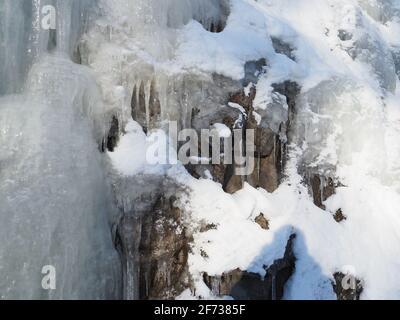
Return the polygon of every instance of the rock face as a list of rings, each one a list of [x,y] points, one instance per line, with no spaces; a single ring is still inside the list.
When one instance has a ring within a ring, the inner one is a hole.
[[[106,150],[113,152],[118,143],[119,139],[120,130],[119,125],[119,121],[117,117],[113,116],[111,121],[110,128],[108,135],[106,139],[104,139],[102,147],[102,153]]]
[[[287,127],[287,123],[282,122],[278,133],[274,132],[269,126],[260,126],[256,118],[257,113],[255,112],[253,103],[256,95],[256,90],[253,86],[247,95],[245,90],[241,90],[231,95],[229,99],[229,103],[233,103],[242,107],[245,111],[247,116],[243,120],[240,126],[243,130],[243,135],[245,135],[247,129],[254,130],[255,134],[255,148],[254,152],[255,166],[255,170],[249,175],[244,177],[235,175],[235,166],[227,166],[224,168],[218,167],[216,170],[219,177],[224,177],[223,182],[224,190],[229,193],[233,193],[239,190],[243,187],[243,183],[247,182],[254,187],[261,187],[269,192],[273,192],[277,189],[282,178],[286,155]],[[278,90],[282,92],[287,99],[288,103],[294,108],[294,100],[299,90],[296,84],[289,83],[281,85],[277,85]]]
[[[260,215],[256,217],[255,222],[260,225],[261,228],[265,230],[269,230],[269,222],[265,217],[263,213],[260,213]]]
[[[219,14],[211,19],[203,20],[205,19],[200,18],[201,14],[200,12],[196,13],[193,18],[203,25],[206,30],[213,33],[220,33],[225,29],[227,20],[230,14],[230,5],[228,0],[221,0],[219,1],[215,1],[213,5],[216,8],[212,8]]]
[[[342,209],[338,209],[335,213],[333,217],[334,217],[335,221],[339,223],[343,221],[347,220],[347,218],[343,213]]]
[[[325,201],[334,194],[335,194],[335,189],[336,187],[334,182],[332,178],[326,178],[319,175],[314,175],[310,178],[309,183],[309,184],[312,190],[312,193],[315,205],[325,210],[325,205],[323,205],[324,200]]]
[[[141,238],[139,247],[140,261],[140,269],[139,276],[140,282],[139,293],[140,299],[171,299],[175,297],[188,287],[188,275],[187,264],[189,249],[189,243],[190,239],[182,222],[182,212],[174,206],[175,197],[167,198],[161,196],[157,202],[152,212],[144,216],[142,222]]]
[[[230,101],[243,107],[248,116],[244,124],[244,131],[250,129],[255,131],[255,170],[248,176],[244,177],[242,182],[246,181],[251,185],[255,187],[261,187],[270,192],[274,191],[277,189],[279,182],[281,168],[280,167],[280,160],[282,156],[280,145],[281,144],[280,137],[267,127],[261,127],[259,126],[255,117],[253,102],[256,95],[256,89],[252,88],[247,96],[244,90],[234,94],[231,96]],[[234,188],[227,186],[227,191],[237,191],[238,188],[241,189],[242,185],[238,186],[236,182],[236,188]],[[231,178],[233,182],[239,180],[233,176]]]
[[[347,275],[340,272],[334,273],[334,281],[332,284],[338,300],[360,300],[360,297],[363,291],[362,281],[353,276]]]
[[[278,188],[281,177],[282,168],[281,167],[281,160],[283,156],[281,146],[282,142],[279,137],[267,128],[258,128],[256,131],[256,159],[255,161],[256,165],[253,174],[247,177],[247,182],[254,187],[261,187],[269,192],[273,192]]]
[[[295,57],[293,53],[294,49],[293,48],[290,44],[284,42],[280,39],[278,38],[272,37],[272,43],[274,48],[276,52],[287,56],[289,58],[295,61]]]
[[[187,267],[190,237],[187,232],[183,222],[182,212],[174,205],[175,198],[161,195],[156,202],[152,210],[138,217],[123,217],[117,231],[116,245],[123,261],[124,287],[124,298],[129,299],[139,299],[143,300],[154,299],[173,299],[189,286],[189,277]]]
[[[236,175],[236,164],[222,164],[187,166],[188,171],[196,178],[203,176],[205,170],[209,170],[214,180],[222,184],[224,190],[229,193],[234,193],[242,188],[245,181],[255,187],[261,187],[270,192],[276,191],[281,179],[284,164],[286,136],[287,136],[285,118],[281,124],[282,130],[278,133],[269,127],[267,121],[263,121],[264,125],[260,125],[259,120],[260,115],[256,112],[253,104],[257,93],[255,86],[267,63],[264,58],[257,61],[250,61],[245,64],[245,76],[240,85],[221,76],[213,75],[214,86],[207,90],[213,94],[208,98],[218,99],[207,104],[211,106],[211,110],[193,110],[191,125],[195,130],[207,129],[215,123],[222,123],[232,130],[242,130],[243,141],[245,141],[247,130],[254,130],[255,140],[255,149],[253,154],[255,161],[255,170],[248,176]],[[281,92],[291,105],[293,105],[295,97],[299,90],[297,84],[290,82],[277,85],[276,92]],[[227,107],[229,105],[237,108]]]
[[[286,283],[294,272],[296,259],[293,252],[293,243],[296,235],[292,235],[288,241],[285,252],[284,257],[275,261],[271,266],[265,268],[266,274],[263,278],[258,274],[252,273],[238,269],[225,273],[220,276],[210,276],[204,273],[204,281],[216,296],[229,296],[239,300],[279,300],[283,298],[284,294],[284,288]]]
[[[252,153],[255,160],[255,170],[247,176],[236,175],[237,164],[225,164],[221,157],[221,164],[190,164],[185,167],[194,178],[207,177],[206,172],[210,173],[215,182],[219,182],[227,193],[234,193],[242,188],[245,182],[255,187],[260,187],[270,192],[275,191],[278,187],[281,179],[286,155],[287,131],[289,120],[286,112],[277,129],[268,120],[272,115],[267,113],[260,115],[255,110],[254,101],[257,93],[255,84],[260,76],[265,73],[266,59],[261,59],[257,61],[250,61],[245,64],[245,77],[239,82],[216,74],[212,75],[212,81],[199,78],[186,78],[176,86],[181,88],[193,87],[207,94],[197,95],[190,92],[185,93],[185,107],[190,106],[190,111],[179,115],[178,127],[195,129],[199,134],[202,129],[209,129],[216,124],[225,124],[231,131],[242,130],[243,151],[246,149],[244,144],[248,130],[253,130],[255,138],[255,151],[245,151]],[[159,125],[156,111],[153,115],[151,110],[158,110],[159,102],[150,104],[146,107],[143,84],[139,88],[135,87],[133,91],[132,108],[132,117],[146,128],[149,122],[151,127]],[[294,109],[295,100],[300,88],[296,83],[290,81],[274,85],[274,93],[283,98],[274,102],[278,104],[286,104],[286,99],[290,109]],[[201,146],[194,146],[200,155]],[[151,96],[157,97],[156,88]],[[196,107],[207,105],[207,108],[198,108]],[[182,120],[189,115],[189,120]],[[230,143],[235,144],[234,138]],[[233,152],[230,156],[235,159]]]
[[[301,89],[299,85],[295,82],[291,81],[283,81],[285,82],[274,84],[272,85],[275,91],[282,95],[286,97],[288,106],[289,108],[289,121],[291,121],[295,115],[295,111],[296,103],[297,98],[300,93]]]
[[[241,129],[244,142],[247,129],[254,130],[255,136],[255,171],[247,176],[236,175],[236,164],[190,164],[185,167],[194,178],[205,177],[208,170],[214,180],[221,183],[225,192],[234,193],[242,188],[245,182],[255,187],[260,187],[270,192],[276,191],[282,177],[286,154],[287,130],[290,119],[283,119],[279,129],[268,127],[267,115],[260,115],[264,120],[261,125],[254,107],[254,100],[257,94],[255,85],[267,62],[263,59],[258,61],[251,61],[245,64],[245,77],[240,83],[219,75],[212,75],[212,81],[189,77],[179,80],[174,86],[185,92],[187,87],[194,87],[207,94],[199,95],[187,93],[186,105],[190,112],[173,115],[171,119],[178,115],[178,128],[188,127],[197,130],[208,129],[217,123],[226,125],[232,131]],[[117,229],[116,244],[123,263],[124,285],[124,298],[129,299],[172,299],[191,286],[191,281],[187,265],[191,236],[187,230],[182,212],[174,206],[175,198],[169,194],[174,194],[177,187],[170,187],[170,193],[164,190],[152,191],[147,202],[153,204],[143,209],[135,209],[125,212],[125,205],[121,210],[125,213]],[[295,259],[292,248],[294,235],[288,241],[284,258],[275,261],[270,267],[265,267],[266,273],[265,277],[242,270],[234,270],[219,277],[209,277],[204,274],[204,280],[216,295],[230,295],[237,299],[281,299],[284,293],[284,286],[295,269]],[[131,107],[132,118],[141,124],[145,131],[161,126],[160,94],[155,79],[140,82],[134,86]],[[288,104],[290,109],[294,110],[295,99],[299,91],[297,84],[290,82],[274,85],[274,93],[279,93]],[[269,230],[269,222],[262,212],[255,220],[264,230]],[[118,126],[113,122],[107,147],[113,147],[113,142],[118,141],[113,133]],[[170,87],[167,91],[169,102],[176,103]],[[207,108],[195,108],[206,104]],[[276,103],[287,103],[280,100]],[[237,108],[231,107],[233,103]]]
[[[244,86],[246,86],[252,83],[253,84],[257,84],[259,75],[263,72],[263,68],[267,65],[267,60],[263,58],[256,61],[250,61],[246,62],[245,67],[245,76],[242,82]]]

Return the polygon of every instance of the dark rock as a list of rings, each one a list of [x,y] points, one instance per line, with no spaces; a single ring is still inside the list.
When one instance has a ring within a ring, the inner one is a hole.
[[[265,267],[266,271],[265,277],[261,277],[260,275],[238,269],[225,273],[220,276],[210,276],[205,273],[202,278],[206,284],[215,295],[222,296],[231,296],[235,299],[240,300],[279,300],[283,298],[284,294],[284,288],[286,283],[294,272],[296,259],[293,252],[293,243],[296,235],[292,235],[288,241],[285,252],[284,257],[275,261],[269,268]]]
[[[256,156],[261,158],[270,156],[275,150],[276,142],[277,135],[270,129],[268,128],[258,127],[260,128],[256,128],[256,135],[255,140],[256,138],[255,144],[256,142],[255,150]]]
[[[235,163],[226,167],[226,171],[224,183],[223,187],[226,192],[231,193],[237,192],[237,191],[242,189],[245,181],[247,180],[247,177],[241,176],[235,174],[236,167]],[[235,93],[230,96],[229,102],[235,103],[241,106],[245,109],[247,114],[250,114],[253,110],[253,101],[256,95],[256,88],[252,87],[248,96],[243,89]],[[244,134],[246,129],[256,129],[257,125],[254,120],[250,119],[244,119],[244,122],[242,128]]]
[[[220,75],[214,74],[212,83],[199,81],[195,82],[190,82],[190,86],[196,88],[199,92],[203,92],[208,94],[196,95],[191,104],[201,106],[207,106],[207,108],[200,108],[194,107],[191,113],[190,127],[196,130],[200,136],[202,129],[209,129],[214,123],[222,123],[231,129],[240,128],[244,127],[244,116],[238,109],[232,108],[227,105],[230,96],[230,92],[235,92],[241,87],[240,83]],[[197,178],[204,177],[207,169],[213,177],[213,180],[220,183],[224,189],[228,189],[233,192],[242,189],[242,179],[233,178],[235,167],[229,164],[225,164],[222,157],[220,163],[216,164],[192,164],[186,165],[186,168],[191,175]],[[221,152],[224,153],[224,139],[221,139]],[[210,143],[210,155],[215,151]],[[199,143],[198,150],[201,155],[201,144]],[[233,143],[233,139],[227,139],[229,143]]]
[[[137,85],[134,86],[132,94],[131,105],[131,111],[132,119],[138,122],[143,128],[146,133],[150,129],[158,127],[161,121],[161,104],[159,98],[159,94],[157,90],[157,85],[155,79],[153,79],[150,81],[150,91],[146,97],[146,91],[145,89],[148,82],[144,81],[140,81],[139,90]],[[145,105],[148,101],[148,106]]]
[[[271,193],[275,191],[279,186],[280,175],[278,170],[278,166],[277,166],[275,154],[266,157],[260,158],[260,157],[255,159],[255,169],[252,174],[246,177],[246,181],[251,185],[256,188],[262,188]]]
[[[287,147],[294,139],[292,127],[295,121],[296,117],[296,107],[297,99],[301,91],[301,87],[295,82],[291,81],[284,81],[286,82],[272,84],[274,91],[285,97],[288,107],[288,118],[286,122],[281,124],[279,130],[279,139],[276,140],[278,152],[276,154],[277,158],[276,162],[278,170],[280,174],[280,179],[282,179],[283,173],[286,164],[286,160]]]
[[[202,248],[200,251],[201,256],[206,259],[210,257],[208,255]]]
[[[243,188],[244,180],[242,176],[240,176],[232,174],[233,175],[229,175],[227,179],[226,177],[226,181],[223,186],[224,191],[228,193],[232,194],[242,189]],[[228,166],[228,170],[233,167],[234,166]]]
[[[152,212],[145,214],[142,219],[141,236],[139,251],[140,257],[139,286],[139,295],[140,299],[172,299],[178,295],[189,286],[189,279],[187,263],[190,239],[183,224],[182,212],[174,206],[174,197],[168,199],[161,195]]]
[[[82,64],[82,57],[80,49],[80,48],[79,44],[73,52],[72,57],[73,62],[77,64]]]
[[[223,185],[223,188],[226,189],[227,185],[229,182],[230,177],[229,173],[227,169],[227,166],[223,164],[217,164],[212,166],[212,171],[211,173],[214,178],[214,181],[218,182]]]
[[[342,209],[338,209],[334,215],[333,218],[334,216],[335,221],[339,223],[343,221],[347,220],[347,217],[343,214]]]
[[[256,84],[258,81],[260,74],[264,71],[264,67],[266,67],[267,63],[266,59],[263,58],[256,61],[249,61],[245,63],[245,76],[242,82],[243,82],[243,86],[245,87],[251,83]]]
[[[226,20],[225,22],[221,21],[219,21],[215,23],[211,23],[210,29],[208,31],[212,32],[213,33],[219,33],[223,31],[225,27],[226,23]]]
[[[271,39],[274,48],[277,53],[282,54],[286,56],[291,59],[291,60],[296,61],[296,59],[293,53],[294,50],[292,46],[289,44],[276,37],[272,37]]]
[[[243,144],[246,138],[246,129],[254,130],[255,134],[255,148],[254,153],[255,165],[255,170],[250,174],[246,176],[240,176],[235,173],[237,168],[235,164],[224,164],[222,163],[214,165],[188,165],[187,169],[196,178],[203,177],[205,169],[198,168],[207,166],[214,180],[222,184],[224,190],[229,193],[234,193],[243,188],[244,181],[255,187],[261,187],[270,192],[275,191],[278,187],[280,182],[283,177],[283,170],[285,165],[287,132],[286,131],[287,125],[283,122],[280,127],[274,129],[279,131],[279,133],[274,132],[264,120],[263,126],[259,124],[254,116],[254,111],[253,102],[256,95],[256,89],[253,85],[248,93],[242,88],[232,92],[222,104],[226,106],[228,101],[240,105],[245,110],[245,114],[234,108],[220,106],[211,113],[210,110],[194,110],[192,113],[192,119],[191,124],[197,131],[207,127],[214,123],[223,123],[231,129],[242,129],[243,133]],[[300,90],[299,86],[294,82],[287,81],[280,84],[274,84],[275,91],[285,96],[288,103],[294,109],[295,101]],[[266,63],[265,59],[248,62],[245,68],[246,73],[245,82],[256,82]],[[223,77],[213,76],[215,86],[226,92],[236,87],[233,83]],[[217,96],[221,96],[220,92]]]
[[[300,93],[301,89],[299,85],[295,82],[291,81],[287,81],[280,83],[276,84],[272,84],[273,89],[287,98],[287,101],[289,109],[289,113],[293,114],[294,115],[296,103],[297,98]]]
[[[235,103],[241,106],[245,109],[248,114],[253,110],[253,102],[256,95],[256,87],[251,87],[249,95],[246,95],[244,90],[241,90],[230,95],[229,102]]]
[[[225,123],[229,128],[233,128],[236,121],[241,117],[241,113],[239,110],[229,107],[227,104],[230,98],[231,92],[236,92],[242,88],[240,82],[217,74],[213,74],[212,81],[199,79],[195,80],[191,79],[186,80],[184,88],[190,103],[193,107],[191,114],[191,120],[190,127],[196,130],[207,129],[214,123]],[[182,100],[181,98],[177,97],[177,99]]]
[[[326,209],[325,205],[322,203],[325,201],[331,196],[335,194],[336,185],[335,184],[332,178],[326,178],[316,174],[312,176],[310,180],[310,184],[314,201],[314,204],[324,210]]]
[[[103,153],[106,149],[110,152],[113,152],[119,141],[120,130],[119,125],[119,121],[117,117],[113,116],[111,122],[110,129],[108,134],[107,137],[103,143],[102,149]]]
[[[226,26],[227,20],[230,14],[230,8],[229,1],[227,0],[221,0],[213,2],[216,8],[215,9],[219,12],[218,17],[219,18],[214,18],[211,22],[207,20],[208,21],[204,21],[199,17],[203,17],[201,12],[195,14],[193,18],[195,20],[202,24],[205,29],[210,32],[214,33],[218,33],[222,32],[225,28]]]
[[[123,280],[123,296],[126,300],[149,299],[172,299],[191,286],[187,267],[187,261],[189,249],[189,244],[193,239],[187,231],[185,217],[179,208],[175,206],[175,195],[183,190],[172,181],[161,177],[149,175],[144,177],[138,176],[133,179],[116,180],[114,186],[116,193],[116,201],[122,215],[114,230],[114,243],[121,257]],[[126,197],[124,193],[121,200],[119,196],[122,190],[127,194],[135,196],[130,204],[125,202]]]
[[[277,163],[275,154],[269,156],[264,158],[260,158],[259,163],[259,172],[258,179],[259,177],[258,185],[262,188],[271,193],[278,189],[279,185],[279,175],[280,175]]]
[[[143,81],[140,84],[139,88],[135,85],[133,90],[131,102],[131,112],[133,120],[137,121],[143,128],[145,132],[147,132],[148,126],[147,119],[146,102],[145,85]]]
[[[147,113],[146,108],[146,100],[145,87],[145,83],[142,81],[139,87],[138,106],[138,114],[140,114],[142,116],[146,116]]]
[[[263,213],[260,213],[260,215],[256,217],[255,221],[262,229],[269,230],[269,222],[265,217]]]
[[[202,176],[201,168],[199,168],[199,165],[188,163],[190,164],[185,165],[185,167],[189,174],[193,177],[197,179],[200,179]]]
[[[157,90],[155,80],[153,79],[151,83],[150,90],[149,104],[149,108],[150,118],[152,122],[156,122],[160,121],[161,113],[161,105],[159,100],[159,96]]]
[[[345,30],[341,29],[338,32],[338,36],[341,41],[347,41],[352,40],[353,36],[353,35]]]
[[[247,182],[254,187],[259,187],[263,188],[269,192],[275,191],[278,187],[283,174],[284,163],[281,161],[286,157],[282,153],[286,149],[281,147],[283,143],[280,136],[267,127],[260,127],[257,122],[254,116],[250,116],[245,123],[245,129],[251,129],[255,131],[255,151],[254,155],[255,161],[255,169],[252,173],[245,177],[241,177],[241,180]],[[248,114],[252,115],[253,109],[253,103],[256,93],[256,89],[252,88],[249,95],[245,95],[244,90],[231,95],[230,101],[239,104],[246,110]],[[292,89],[292,85],[288,83],[284,86]],[[232,189],[237,191],[237,187]],[[235,182],[239,182],[238,178]]]
[[[334,273],[334,280],[332,284],[338,300],[360,300],[360,297],[363,291],[363,285],[361,280],[351,275],[346,275],[340,272]]]
[[[131,115],[133,120],[136,120],[138,116],[138,108],[137,110],[138,104],[138,100],[137,102],[138,97],[137,86],[135,85],[133,89],[131,101]]]
[[[282,175],[281,158],[285,156],[280,153],[282,152],[281,143],[279,136],[273,133],[271,130],[262,128],[257,128],[256,133],[255,150],[256,148],[255,161],[255,169],[251,175],[247,176],[246,182],[255,187],[260,187],[270,192],[274,192],[279,186]]]

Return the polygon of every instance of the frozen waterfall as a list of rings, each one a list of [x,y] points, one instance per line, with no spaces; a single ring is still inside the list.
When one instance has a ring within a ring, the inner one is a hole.
[[[95,136],[95,128],[93,117],[101,107],[102,103],[100,94],[90,70],[71,61],[82,27],[86,22],[86,10],[92,1],[24,1],[2,0],[0,4],[0,92],[12,94],[0,97],[0,182],[0,217],[2,229],[0,233],[0,298],[55,299],[111,299],[120,297],[120,273],[119,260],[112,243],[112,236],[109,222],[114,210]],[[52,35],[51,30],[43,30],[40,24],[43,14],[42,7],[53,4],[57,11],[56,35]],[[45,290],[42,286],[42,271],[45,266],[55,267],[56,290]],[[51,40],[55,46],[49,48]]]

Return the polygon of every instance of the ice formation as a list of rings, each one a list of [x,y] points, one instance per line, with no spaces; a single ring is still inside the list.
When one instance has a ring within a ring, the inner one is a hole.
[[[400,252],[400,164],[400,0],[175,0],[21,1],[2,0],[0,4],[0,214],[2,228],[0,250],[0,298],[121,298],[139,298],[138,231],[143,216],[153,211],[155,199],[160,192],[173,193],[193,238],[187,260],[192,287],[176,295],[180,298],[220,298],[204,282],[204,275],[217,276],[237,268],[265,276],[266,268],[283,256],[290,236],[294,233],[295,271],[285,287],[285,299],[332,299],[336,297],[332,284],[335,272],[350,273],[363,281],[362,299],[400,298],[400,278],[397,274]],[[229,194],[207,169],[197,180],[181,165],[149,164],[146,152],[156,134],[162,137],[162,147],[170,158],[177,146],[171,144],[166,131],[169,121],[178,121],[178,128],[218,129],[221,135],[229,137],[228,127],[222,121],[226,114],[234,120],[234,125],[255,122],[256,127],[279,137],[282,145],[273,144],[285,157],[279,186],[273,193],[244,182],[242,190]],[[49,293],[40,288],[41,266],[53,264],[58,269],[59,289]],[[51,4],[57,8],[57,27],[55,32],[40,29],[41,7]],[[132,258],[119,261],[113,243],[117,223],[122,242],[120,250]],[[253,98],[254,110],[229,99],[241,89],[244,93],[238,100]],[[254,222],[261,213],[269,219],[268,231]],[[326,187],[330,182],[335,191],[325,197]],[[199,231],[204,224],[212,227]],[[104,146],[108,136],[111,146]]]
[[[65,2],[57,0],[58,20],[60,25],[57,35],[57,46],[52,53],[47,52],[46,42],[49,35],[35,30],[36,13],[42,5],[41,1],[7,1],[1,3],[2,40],[1,60],[2,70],[1,74],[2,92],[16,93],[0,98],[1,154],[0,215],[2,223],[0,255],[0,298],[50,299],[111,299],[120,297],[120,270],[118,256],[113,246],[109,221],[115,209],[112,204],[110,189],[107,185],[103,164],[95,138],[96,132],[96,117],[102,104],[98,89],[89,69],[75,64],[70,59],[73,45],[78,37],[76,16],[83,16],[84,1]],[[44,290],[41,284],[43,276],[42,271],[43,266],[54,266],[57,290]],[[30,21],[34,23],[32,27],[23,25]],[[26,74],[26,82],[21,81]],[[8,40],[17,36],[13,42]]]

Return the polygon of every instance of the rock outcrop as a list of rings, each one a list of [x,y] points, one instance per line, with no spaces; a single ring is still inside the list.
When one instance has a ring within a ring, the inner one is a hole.
[[[363,291],[363,286],[362,281],[354,276],[350,275],[346,275],[340,272],[334,273],[334,281],[332,284],[338,300],[360,300],[360,297]]]
[[[178,295],[189,286],[189,279],[187,262],[188,258],[190,237],[183,223],[183,219],[181,210],[174,206],[175,197],[166,198],[163,194],[158,200],[152,212],[149,213],[143,217],[141,225],[141,236],[139,248],[140,262],[139,280],[140,282],[139,291],[140,299],[172,299]]]
[[[139,216],[132,217],[126,216],[122,218],[117,230],[116,245],[123,262],[124,288],[124,298],[129,299],[172,299],[178,295],[185,289],[189,287],[189,278],[187,262],[191,238],[184,225],[182,213],[174,204],[175,197],[168,197],[164,195],[160,195],[152,209]]]
[[[213,293],[218,296],[229,296],[239,300],[281,300],[284,295],[284,289],[285,285],[295,270],[295,263],[296,259],[293,250],[293,243],[296,236],[293,234],[289,239],[286,248],[285,253],[283,258],[277,260],[269,267],[265,266],[266,275],[263,277],[257,274],[238,269],[225,273],[220,276],[211,276],[204,274],[204,281]]]

